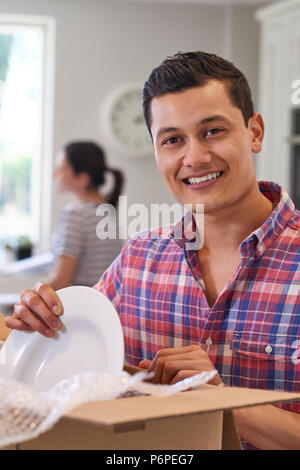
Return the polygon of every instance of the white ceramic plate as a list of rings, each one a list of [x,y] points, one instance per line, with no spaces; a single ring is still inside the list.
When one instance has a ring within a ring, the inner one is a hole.
[[[37,332],[12,331],[0,351],[0,375],[4,375],[32,386],[37,390],[44,391],[53,386],[61,380],[68,378],[75,374],[87,372],[119,374],[122,370],[124,359],[124,341],[122,329],[118,314],[109,300],[102,294],[92,288],[80,286],[74,286],[56,291],[63,305],[64,313],[59,317],[64,327],[51,338],[46,338]]]

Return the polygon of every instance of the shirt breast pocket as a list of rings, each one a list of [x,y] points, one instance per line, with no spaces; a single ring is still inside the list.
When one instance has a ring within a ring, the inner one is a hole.
[[[232,385],[237,386],[274,390],[291,391],[295,391],[295,385],[297,360],[295,360],[295,352],[299,344],[298,337],[292,336],[280,336],[241,332],[234,335],[230,347],[232,351],[232,375],[233,381]]]

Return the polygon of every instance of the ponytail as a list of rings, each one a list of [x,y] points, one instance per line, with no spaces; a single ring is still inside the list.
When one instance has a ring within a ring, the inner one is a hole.
[[[114,181],[115,181],[114,187],[110,193],[108,194],[106,198],[108,203],[113,205],[116,209],[118,204],[118,200],[122,190],[124,182],[124,178],[123,174],[120,170],[108,168],[106,168],[106,171],[108,171],[112,173],[114,177]]]

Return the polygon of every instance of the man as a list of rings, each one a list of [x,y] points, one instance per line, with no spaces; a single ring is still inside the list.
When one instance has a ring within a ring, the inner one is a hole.
[[[154,372],[154,382],[172,383],[205,370],[217,369],[213,384],[293,391],[300,391],[300,366],[293,359],[294,346],[299,338],[300,322],[299,295],[299,244],[300,216],[286,192],[274,183],[257,183],[252,154],[260,152],[264,134],[263,117],[253,111],[251,93],[244,75],[230,63],[212,54],[196,52],[176,55],[166,60],[152,72],[144,88],[144,115],[151,135],[158,168],[170,190],[182,204],[191,204],[195,214],[197,204],[204,204],[204,244],[200,250],[186,250],[186,238],[178,239],[174,236],[176,228],[166,237],[164,231],[149,232],[148,237],[138,235],[129,242],[95,287],[109,297],[119,313],[124,332],[126,359],[130,364],[143,366]],[[300,404],[283,404],[283,409],[271,405],[235,411],[241,437],[260,449],[300,448]],[[32,291],[23,291],[20,304],[16,305],[13,316],[7,319],[7,326],[19,329],[34,329],[49,337],[60,324],[56,314],[62,313],[59,301],[49,286],[40,283]],[[40,321],[32,312],[37,312],[44,322]]]

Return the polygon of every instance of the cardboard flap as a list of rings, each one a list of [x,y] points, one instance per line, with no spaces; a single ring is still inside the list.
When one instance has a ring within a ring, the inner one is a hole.
[[[134,375],[135,373],[143,371],[144,373],[146,370],[147,369],[143,369],[138,367],[127,365],[125,364],[123,368],[123,370],[129,373],[129,374]]]
[[[124,398],[99,402],[87,403],[71,411],[66,416],[79,420],[97,423],[100,425],[115,425],[125,423],[139,423],[172,416],[182,416],[191,414],[206,413],[216,411],[229,410],[251,406],[295,400],[300,400],[300,393],[293,393],[251,389],[241,388],[207,386],[202,389],[184,392],[166,397],[142,396]]]
[[[241,440],[239,434],[234,416],[232,411],[224,411],[223,417],[223,421],[222,444],[222,450],[242,450],[243,448]]]

